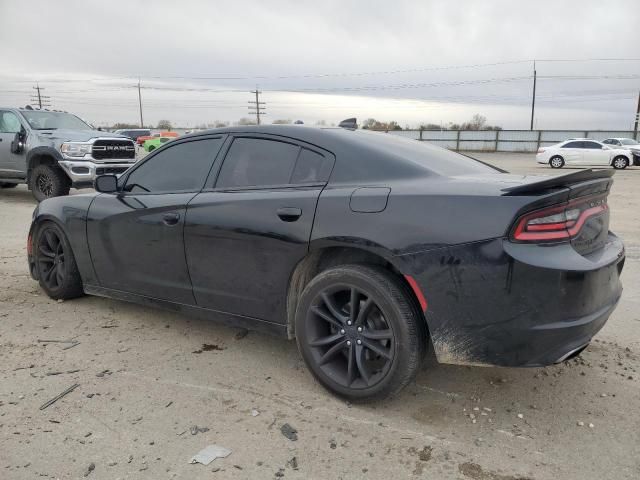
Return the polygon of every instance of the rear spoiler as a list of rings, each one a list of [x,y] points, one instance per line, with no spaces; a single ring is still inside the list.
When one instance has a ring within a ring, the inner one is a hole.
[[[537,193],[553,188],[568,187],[578,183],[601,184],[600,190],[604,191],[609,189],[613,181],[602,181],[613,177],[615,170],[593,170],[589,169],[569,173],[536,181],[502,189],[503,196],[513,196]]]

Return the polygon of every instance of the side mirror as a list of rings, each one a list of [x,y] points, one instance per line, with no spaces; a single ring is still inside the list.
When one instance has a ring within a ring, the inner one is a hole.
[[[101,175],[95,178],[94,186],[95,190],[101,193],[113,193],[117,191],[117,175]]]
[[[23,127],[19,132],[16,132],[14,139],[10,145],[10,149],[11,153],[18,154],[24,151],[26,136],[26,132]]]

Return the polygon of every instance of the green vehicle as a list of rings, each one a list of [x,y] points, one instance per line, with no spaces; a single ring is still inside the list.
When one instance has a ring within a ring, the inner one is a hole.
[[[143,143],[143,147],[145,151],[150,152],[163,145],[163,144],[173,140],[174,137],[155,137],[147,140]]]

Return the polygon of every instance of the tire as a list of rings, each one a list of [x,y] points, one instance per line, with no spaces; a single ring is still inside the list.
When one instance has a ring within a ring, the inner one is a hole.
[[[33,170],[30,177],[30,188],[34,197],[40,202],[48,198],[60,196],[68,195],[71,186],[68,178],[60,168],[49,165],[38,165]]]
[[[335,394],[351,401],[376,401],[396,394],[414,378],[426,353],[427,345],[425,320],[407,286],[399,279],[383,268],[364,265],[345,265],[326,270],[317,275],[303,290],[296,311],[295,326],[298,348],[307,366],[316,379],[326,388]],[[352,299],[358,298],[356,312],[351,312]]]
[[[60,227],[55,223],[48,221],[38,226],[34,241],[33,248],[35,263],[35,267],[39,281],[41,287],[49,297],[56,300],[61,299],[66,300],[84,295],[82,282],[71,247],[66,236]]]
[[[148,148],[148,152],[152,152],[155,148],[155,146],[151,146]]]
[[[18,184],[16,183],[0,182],[0,189],[9,189],[17,187]]]
[[[562,168],[565,164],[564,159],[560,156],[556,155],[556,156],[551,157],[549,161],[549,165],[553,168]]]
[[[629,167],[629,161],[626,157],[622,156],[617,156],[619,157],[615,157],[612,163],[612,166],[616,169],[621,170],[627,168],[628,165]]]

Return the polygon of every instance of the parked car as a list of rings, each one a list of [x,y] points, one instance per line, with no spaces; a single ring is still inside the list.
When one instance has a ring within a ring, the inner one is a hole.
[[[629,150],[613,146],[609,146],[597,141],[586,138],[581,139],[570,139],[555,145],[539,148],[536,158],[537,163],[550,165],[553,168],[561,168],[567,165],[590,166],[612,166],[616,169],[623,169],[633,164],[633,160],[632,155]]]
[[[623,242],[610,231],[607,199],[612,183],[613,170],[579,171],[556,177],[511,175],[483,163],[426,143],[375,132],[337,128],[272,125],[222,128],[179,138],[148,155],[120,178],[109,174],[96,178],[96,194],[49,199],[35,210],[27,244],[30,273],[52,299],[70,299],[84,293],[121,299],[296,339],[304,361],[321,384],[338,395],[354,400],[378,399],[397,392],[415,377],[430,344],[439,362],[473,365],[538,366],[561,362],[580,353],[607,321],[621,296],[620,276],[625,258]]]
[[[95,176],[108,173],[117,174],[122,173],[135,163],[135,147],[130,138],[95,130],[77,116],[65,112],[44,110],[29,108],[0,108],[0,188],[11,188],[21,183],[26,183],[36,199],[40,201],[52,197],[67,195],[71,187],[78,188],[92,187]]]
[[[633,165],[640,166],[640,143],[636,140],[629,138],[610,138],[603,140],[603,144],[611,146],[614,148],[620,148],[625,149],[631,151],[633,158]]]
[[[160,132],[158,133],[153,133],[150,135],[146,136],[141,136],[135,141],[139,144],[138,145],[142,146],[143,145],[145,141],[158,137],[166,137],[175,138],[179,136],[176,132]]]
[[[128,137],[135,141],[142,136],[150,136],[152,132],[148,129],[118,129],[114,133]]]
[[[143,147],[145,151],[150,152],[161,146],[166,143],[174,139],[176,137],[167,137],[159,136],[161,137],[156,137],[149,139],[144,142]]]

